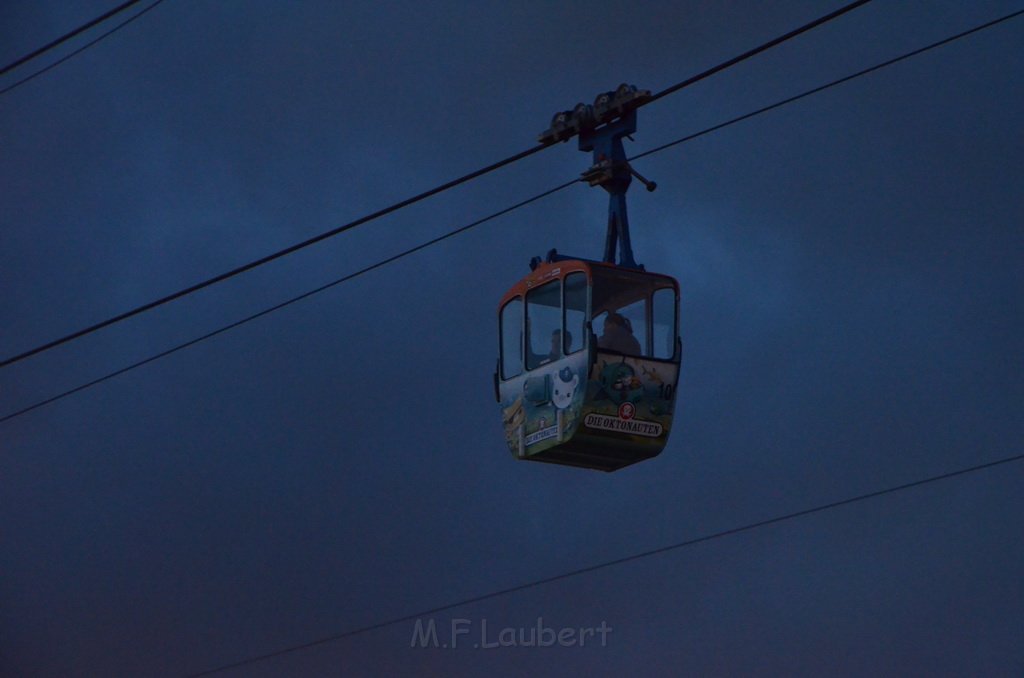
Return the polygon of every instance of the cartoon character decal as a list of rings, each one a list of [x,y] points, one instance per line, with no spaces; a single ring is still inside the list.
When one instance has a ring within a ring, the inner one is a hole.
[[[565,367],[554,376],[552,382],[552,400],[556,408],[563,410],[570,406],[576,393],[580,380],[578,375],[569,367]]]
[[[547,369],[542,368],[508,379],[501,384],[501,391],[506,439],[513,454],[520,458],[534,457],[566,442],[586,446],[592,444],[596,450],[606,444],[627,445],[638,451],[663,448],[671,424],[678,365],[631,356],[600,354],[592,365],[587,352],[579,351]]]
[[[601,389],[600,398],[606,398],[617,404],[625,402],[635,402],[644,396],[644,384],[636,375],[636,370],[624,360],[620,362],[605,363],[599,374],[599,381]]]

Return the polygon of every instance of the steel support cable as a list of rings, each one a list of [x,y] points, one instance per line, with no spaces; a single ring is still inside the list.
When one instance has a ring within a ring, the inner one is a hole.
[[[27,54],[0,69],[1,76],[71,39],[137,3],[142,0],[129,0],[99,16]]]
[[[236,276],[401,209],[532,155],[556,143],[548,142],[538,145],[461,177],[338,227],[172,293],[35,347],[0,361],[1,368],[69,342]],[[653,100],[667,95],[702,80],[821,25],[865,4],[872,0],[858,0],[826,15],[672,86],[654,95]]]
[[[546,197],[579,182],[578,178],[538,194],[457,229],[444,234],[308,291],[188,341],[119,369],[89,382],[68,390],[4,416],[0,419],[2,423],[74,394],[211,338],[312,296],[460,234],[484,223]]]
[[[989,462],[851,497],[701,536],[669,545],[565,572],[514,586],[408,614],[347,631],[334,634],[192,674],[188,678],[198,678],[250,665],[322,645],[385,628],[399,623],[412,621],[458,608],[565,580],[605,569],[664,554],[684,548],[841,507],[861,502],[913,488],[957,477],[1024,459],[1024,453]]]
[[[298,243],[190,286],[97,323],[4,360],[0,362],[1,368],[104,328],[243,273],[391,213],[529,156],[549,146],[541,144],[419,194]]]
[[[1,96],[47,72],[88,49],[138,19],[163,2],[165,0],[155,0],[152,4],[144,8],[134,15],[123,21],[107,31],[61,58],[52,63],[0,90]]]
[[[656,93],[637,107],[644,106],[748,59],[839,17],[866,4],[872,0],[857,0],[787,33],[707,70],[699,74]]]
[[[719,124],[653,148],[628,158],[629,161],[645,157],[732,125],[842,84],[955,41],[1015,18],[1024,14],[1024,9],[1022,9],[920,48],[846,76],[769,105]]]
[[[89,382],[23,408],[0,418],[2,423],[100,383],[232,329],[341,283],[432,245],[534,201],[552,194],[578,182],[573,180],[437,238],[339,279],[189,341],[115,371]],[[829,88],[938,47],[1024,14],[1024,9],[1010,14],[887,61],[781,101],[673,141],[633,156],[630,160],[641,158],[713,132]]]

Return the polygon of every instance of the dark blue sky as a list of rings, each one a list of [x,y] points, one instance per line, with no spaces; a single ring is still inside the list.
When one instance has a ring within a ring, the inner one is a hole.
[[[179,676],[565,571],[1019,452],[1024,426],[1021,256],[1024,251],[1023,18],[635,163],[660,189],[630,196],[636,259],[680,280],[684,356],[673,439],[659,458],[612,474],[512,461],[491,391],[499,296],[547,249],[600,256],[606,196],[581,185],[261,320],[0,426],[0,674],[16,676]],[[532,145],[555,112],[625,81],[657,91],[835,8],[840,3],[353,3],[169,2],[45,76],[0,97],[0,354],[3,358],[328,229]],[[434,615],[443,636],[454,617],[490,627],[612,627],[605,647],[411,649],[414,624],[402,623],[224,675],[1019,675],[1024,668],[1022,468],[1013,464]],[[567,144],[192,297],[0,371],[0,416],[232,321],[577,176],[590,160]],[[1013,1],[876,3],[640,111],[634,154],[1018,9]],[[108,9],[111,0],[0,5],[0,63],[6,63]]]

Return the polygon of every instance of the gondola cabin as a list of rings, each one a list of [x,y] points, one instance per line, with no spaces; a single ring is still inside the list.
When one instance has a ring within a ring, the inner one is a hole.
[[[682,346],[678,336],[678,283],[671,277],[607,263],[577,259],[553,260],[534,262],[533,271],[504,294],[499,307],[499,356],[495,380],[496,396],[502,407],[505,438],[515,458],[611,471],[658,455],[664,449],[671,429]]]

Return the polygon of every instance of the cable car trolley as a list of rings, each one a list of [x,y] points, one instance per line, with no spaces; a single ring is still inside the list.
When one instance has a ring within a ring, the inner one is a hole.
[[[682,346],[678,333],[678,281],[667,275],[648,272],[634,261],[630,242],[625,195],[634,175],[652,192],[656,186],[629,167],[621,139],[636,131],[636,108],[651,95],[626,84],[599,96],[593,106],[578,104],[573,110],[555,114],[551,127],[539,136],[541,142],[566,141],[578,133],[580,150],[593,153],[594,165],[581,176],[592,186],[603,186],[610,195],[608,227],[603,261],[560,255],[555,249],[530,261],[531,272],[507,291],[499,305],[499,359],[494,377],[496,397],[502,407],[505,436],[512,454],[518,459],[561,464],[611,471],[658,455],[666,445],[672,423]]]

